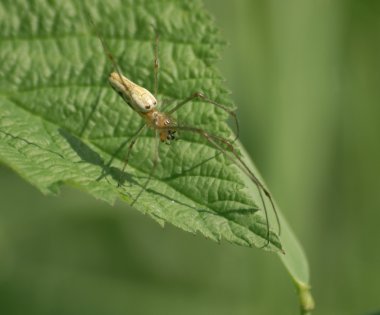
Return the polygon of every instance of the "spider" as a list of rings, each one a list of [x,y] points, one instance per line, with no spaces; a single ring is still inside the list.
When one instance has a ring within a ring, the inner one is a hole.
[[[112,88],[125,102],[132,110],[138,113],[145,122],[135,133],[130,139],[122,171],[118,183],[118,187],[121,185],[132,149],[142,131],[147,127],[154,130],[155,134],[155,151],[153,159],[153,165],[148,177],[131,205],[135,203],[146,188],[154,174],[159,158],[159,153],[158,149],[160,141],[169,145],[173,140],[177,140],[177,131],[185,131],[198,134],[211,144],[218,152],[217,154],[223,154],[248,176],[248,177],[257,187],[265,215],[266,223],[266,242],[263,247],[268,246],[270,229],[269,218],[264,196],[268,198],[276,218],[279,235],[281,231],[280,220],[274,202],[270,193],[254,173],[242,159],[234,146],[235,141],[239,138],[239,125],[236,113],[225,106],[214,101],[201,92],[195,92],[180,102],[172,109],[166,112],[160,111],[156,97],[158,90],[158,72],[159,68],[158,57],[159,35],[156,29],[154,49],[154,94],[138,85],[123,75],[117,62],[111,53],[105,41],[100,35],[91,17],[89,17],[91,23],[102,45],[103,50],[112,64],[113,70],[109,76],[108,80]],[[201,128],[190,126],[180,126],[172,116],[172,114],[187,104],[197,99],[212,105],[226,112],[233,118],[236,130],[236,138],[232,141],[211,133]]]

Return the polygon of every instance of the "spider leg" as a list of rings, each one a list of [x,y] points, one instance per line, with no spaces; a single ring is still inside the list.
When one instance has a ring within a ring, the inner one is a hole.
[[[227,146],[230,151],[239,162],[242,170],[248,175],[255,184],[257,186],[258,190],[263,206],[267,224],[267,243],[263,247],[268,246],[269,242],[269,219],[265,202],[263,196],[263,192],[269,200],[275,216],[278,228],[278,234],[281,235],[281,226],[279,216],[276,208],[274,202],[270,193],[261,182],[248,166],[241,158],[238,154],[230,141],[221,137],[213,135],[206,134],[210,140],[215,140],[209,142],[214,142],[214,145],[218,145],[215,141],[219,141]],[[219,145],[219,149],[219,150],[223,150],[223,147]],[[234,162],[231,158],[230,160]]]
[[[127,166],[129,159],[130,154],[134,145],[136,142],[138,137],[144,129],[146,126],[145,124],[139,128],[131,138],[124,142],[122,144],[117,151],[113,156],[109,162],[108,165],[109,166],[112,162],[115,157],[124,147],[128,142],[128,140],[130,140],[127,153],[125,158],[123,167],[121,172],[120,175],[117,186],[119,187],[122,185],[123,179],[123,175]]]
[[[164,111],[165,111],[165,108],[175,102],[175,100],[171,98],[165,98],[161,99],[160,107],[162,108],[159,110]]]
[[[129,90],[122,77],[121,70],[116,60],[112,54],[104,38],[102,37],[91,16],[88,12],[87,15],[89,21],[92,26],[93,30],[94,30],[96,35],[99,39],[101,43],[104,52],[110,61],[111,61],[112,65],[118,76],[120,81],[122,84],[125,90]]]
[[[236,136],[234,140],[232,141],[235,142],[239,137],[239,132],[240,132],[238,120],[235,112],[227,108],[227,107],[212,100],[200,92],[195,92],[178,104],[172,109],[168,112],[169,115],[173,113],[182,107],[186,104],[189,104],[192,100],[197,99],[203,100],[205,102],[213,105],[223,110],[229,114],[233,119],[235,124],[236,132]]]
[[[267,197],[269,200],[273,209],[275,214],[279,232],[277,233],[281,234],[281,226],[280,221],[274,202],[270,193],[260,181],[254,174],[248,166],[240,157],[237,153],[235,149],[230,141],[224,138],[218,136],[212,135],[208,135],[214,138],[227,145],[232,153],[235,157],[249,174],[257,185]]]
[[[261,182],[248,166],[241,158],[234,147],[232,142],[222,137],[211,134],[202,129],[194,127],[180,126],[176,126],[175,129],[186,131],[194,132],[200,135],[208,141],[217,149],[222,153],[226,151],[223,145],[225,145],[229,151],[230,154],[226,154],[226,157],[242,170],[250,179],[254,183],[258,189],[259,195],[263,205],[263,209],[265,214],[267,231],[266,239],[266,243],[262,247],[268,246],[269,242],[270,227],[268,214],[267,209],[263,195],[267,196],[270,201],[273,211],[275,215],[280,235],[281,231],[281,226],[278,214],[274,203],[271,195]]]
[[[105,173],[110,171],[111,164],[112,164],[114,160],[119,154],[123,149],[127,143],[131,141],[130,146],[130,147],[134,145],[131,143],[137,141],[135,140],[142,130],[144,129],[145,125],[143,125],[138,129],[132,137],[127,139],[122,143],[121,144],[116,151],[111,157],[107,163],[108,164],[103,164],[103,168],[102,173],[97,179],[97,181],[101,180],[106,175]]]
[[[159,45],[159,34],[156,28],[155,29],[155,38],[154,57],[154,96],[157,97],[158,91],[158,78],[159,62],[158,53]]]
[[[262,190],[265,189],[259,180],[253,174],[235,153],[236,153],[234,148],[227,143],[227,139],[223,139],[222,143],[226,144],[227,146],[231,151],[234,156],[238,159],[240,163],[243,163],[238,167],[241,169],[249,176],[256,186],[258,190],[261,202],[262,203],[266,221],[266,227],[267,231],[266,236],[266,241],[264,245],[260,248],[264,248],[268,246],[270,241],[269,240],[270,226],[267,208],[266,206],[265,199],[264,201]],[[222,152],[224,151],[223,147],[214,140],[220,140],[206,133],[205,133],[201,135],[208,140],[211,143],[219,150]],[[227,156],[230,160],[236,164],[234,160],[229,156],[227,154]]]
[[[146,189],[149,183],[155,172],[159,159],[159,137],[158,130],[156,130],[155,135],[154,147],[153,164],[152,168],[145,183],[144,184],[134,200],[132,201],[131,205],[132,207],[141,195]]]

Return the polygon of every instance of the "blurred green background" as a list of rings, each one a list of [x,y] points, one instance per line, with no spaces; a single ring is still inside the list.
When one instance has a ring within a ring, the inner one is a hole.
[[[233,1],[205,0],[206,6],[215,17],[223,35],[230,43],[223,55],[220,66],[239,109],[243,142],[264,176],[275,197],[302,243],[310,260],[313,291],[317,306],[315,314],[367,314],[380,309],[380,248],[379,244],[380,196],[377,192],[380,183],[380,1],[372,0],[265,1],[241,0]],[[0,314],[245,314],[297,314],[297,299],[291,282],[276,255],[223,243],[219,245],[198,236],[193,236],[168,226],[164,230],[151,220],[121,204],[111,207],[73,189],[65,188],[59,197],[45,197],[5,167],[0,167]]]

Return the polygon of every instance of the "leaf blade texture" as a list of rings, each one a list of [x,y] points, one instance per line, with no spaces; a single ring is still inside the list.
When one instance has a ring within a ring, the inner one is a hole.
[[[58,193],[62,184],[69,184],[87,192],[97,198],[113,204],[119,198],[130,204],[139,192],[151,169],[154,150],[154,133],[149,129],[140,136],[131,155],[123,186],[118,189],[116,183],[120,177],[127,146],[121,147],[142,124],[141,118],[129,108],[107,84],[107,79],[112,67],[86,17],[90,13],[126,77],[153,91],[154,24],[160,34],[160,51],[159,100],[167,100],[163,106],[169,106],[197,91],[202,91],[210,98],[234,108],[222,83],[222,78],[214,65],[223,43],[210,17],[204,10],[200,1],[188,3],[175,1],[128,1],[90,2],[67,1],[63,3],[40,0],[26,2],[6,0],[1,5],[0,34],[2,43],[0,58],[2,72],[0,78],[0,160],[44,193]],[[169,146],[160,144],[160,162],[146,192],[141,195],[134,207],[162,224],[168,222],[188,232],[199,233],[215,241],[226,240],[239,245],[262,247],[266,242],[266,226],[259,199],[248,194],[241,171],[222,154],[218,154],[211,144],[193,133],[180,132],[180,140]],[[193,102],[179,111],[175,118],[183,125],[196,126],[218,135],[231,138],[231,131],[226,122],[228,115],[209,104],[202,102]],[[267,250],[281,251],[281,244],[276,233],[271,232]],[[113,164],[107,164],[114,155]]]

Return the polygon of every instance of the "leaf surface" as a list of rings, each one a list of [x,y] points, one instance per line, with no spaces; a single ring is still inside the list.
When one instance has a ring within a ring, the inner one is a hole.
[[[87,18],[87,14],[91,15],[125,75],[138,84],[153,90],[154,25],[160,33],[159,59],[160,65],[158,98],[161,102],[161,108],[167,108],[196,91],[202,91],[210,98],[233,109],[226,89],[222,86],[222,79],[214,65],[223,43],[212,21],[199,1],[180,2],[176,1],[90,1],[4,0],[0,5],[0,160],[44,193],[58,193],[62,184],[69,184],[87,192],[99,199],[112,203],[119,198],[130,204],[137,197],[151,170],[154,151],[154,132],[147,129],[138,139],[130,158],[123,186],[117,187],[128,145],[123,146],[143,123],[139,115],[131,110],[107,84],[107,78],[112,68]],[[133,206],[162,224],[168,222],[188,232],[199,233],[215,241],[225,240],[244,246],[263,246],[266,241],[266,225],[260,200],[247,191],[244,176],[224,154],[218,154],[214,147],[198,135],[181,131],[179,140],[169,146],[161,144],[159,148],[160,161],[148,188]],[[226,122],[229,115],[209,104],[195,101],[180,109],[175,116],[181,125],[194,126],[231,139],[232,133]],[[281,245],[276,234],[271,232],[268,250],[281,251]],[[113,156],[112,164],[107,164]]]

